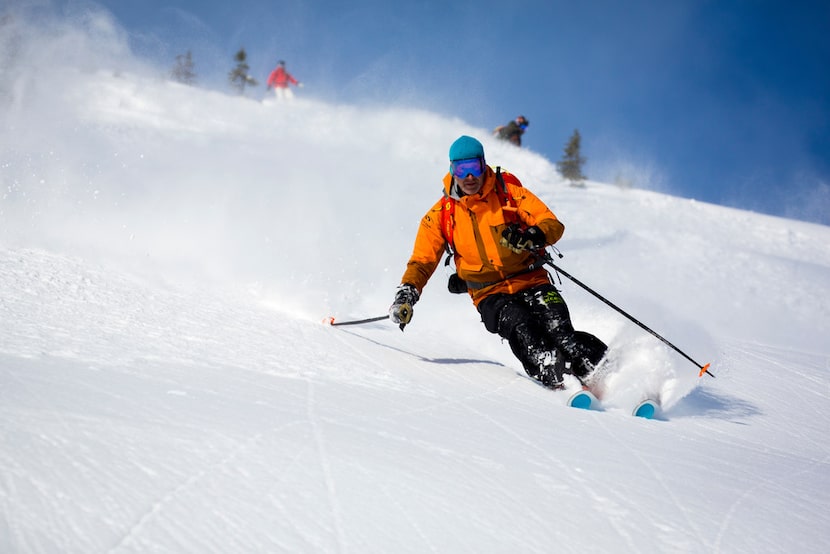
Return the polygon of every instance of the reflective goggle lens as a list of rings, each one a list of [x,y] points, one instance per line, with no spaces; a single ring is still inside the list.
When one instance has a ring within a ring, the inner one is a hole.
[[[478,177],[483,173],[484,165],[482,158],[473,158],[471,159],[458,160],[451,162],[451,171],[454,176],[460,179],[465,178],[468,174],[472,174],[474,177]]]

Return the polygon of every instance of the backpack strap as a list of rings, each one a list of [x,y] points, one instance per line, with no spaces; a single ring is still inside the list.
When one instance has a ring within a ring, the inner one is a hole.
[[[504,213],[506,223],[510,224],[520,222],[517,214],[518,208],[514,198],[507,187],[505,181],[504,177],[501,172],[501,167],[496,168],[497,185],[495,189]]]
[[[454,255],[454,216],[457,203],[455,199],[445,194],[442,202],[441,219],[441,230],[446,242],[446,250],[449,255],[445,263],[449,265],[449,256]]]

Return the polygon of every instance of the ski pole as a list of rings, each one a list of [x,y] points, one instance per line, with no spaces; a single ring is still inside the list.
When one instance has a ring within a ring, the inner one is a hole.
[[[670,347],[696,366],[700,370],[699,377],[703,377],[704,373],[714,378],[715,377],[708,369],[710,364],[701,365],[669,341],[611,302],[589,287],[556,265],[548,252],[544,252],[543,258],[547,264],[551,266],[554,270],[563,275],[582,288],[621,314],[644,330]]]
[[[387,315],[357,320],[341,322],[336,322],[334,317],[331,317],[324,319],[324,323],[326,323],[332,326],[336,326],[355,325],[369,323],[389,319],[390,316],[387,313]]]

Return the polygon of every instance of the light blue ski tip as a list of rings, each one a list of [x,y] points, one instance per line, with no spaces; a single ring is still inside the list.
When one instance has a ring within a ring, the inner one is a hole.
[[[647,399],[637,405],[633,411],[633,415],[637,417],[641,417],[647,419],[653,419],[656,414],[658,406],[653,400],[649,400]]]
[[[575,408],[584,409],[590,409],[593,399],[591,394],[585,391],[579,391],[572,396],[568,401],[568,405]]]

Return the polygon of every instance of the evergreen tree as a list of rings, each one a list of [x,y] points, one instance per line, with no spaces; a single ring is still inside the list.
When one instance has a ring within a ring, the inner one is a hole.
[[[176,64],[171,71],[171,76],[173,80],[187,85],[191,85],[195,83],[196,77],[194,70],[194,63],[192,57],[191,51],[188,50],[186,54],[176,56]]]
[[[581,154],[581,136],[578,130],[575,129],[564,150],[564,154],[562,160],[557,163],[558,170],[564,178],[570,181],[573,186],[583,186],[586,176],[582,174],[582,167],[586,160]]]
[[[249,75],[249,66],[246,61],[247,55],[243,47],[236,54],[234,58],[236,62],[236,66],[229,74],[229,79],[231,86],[237,89],[240,94],[244,94],[245,88],[247,86],[255,86],[258,84],[256,80]]]

